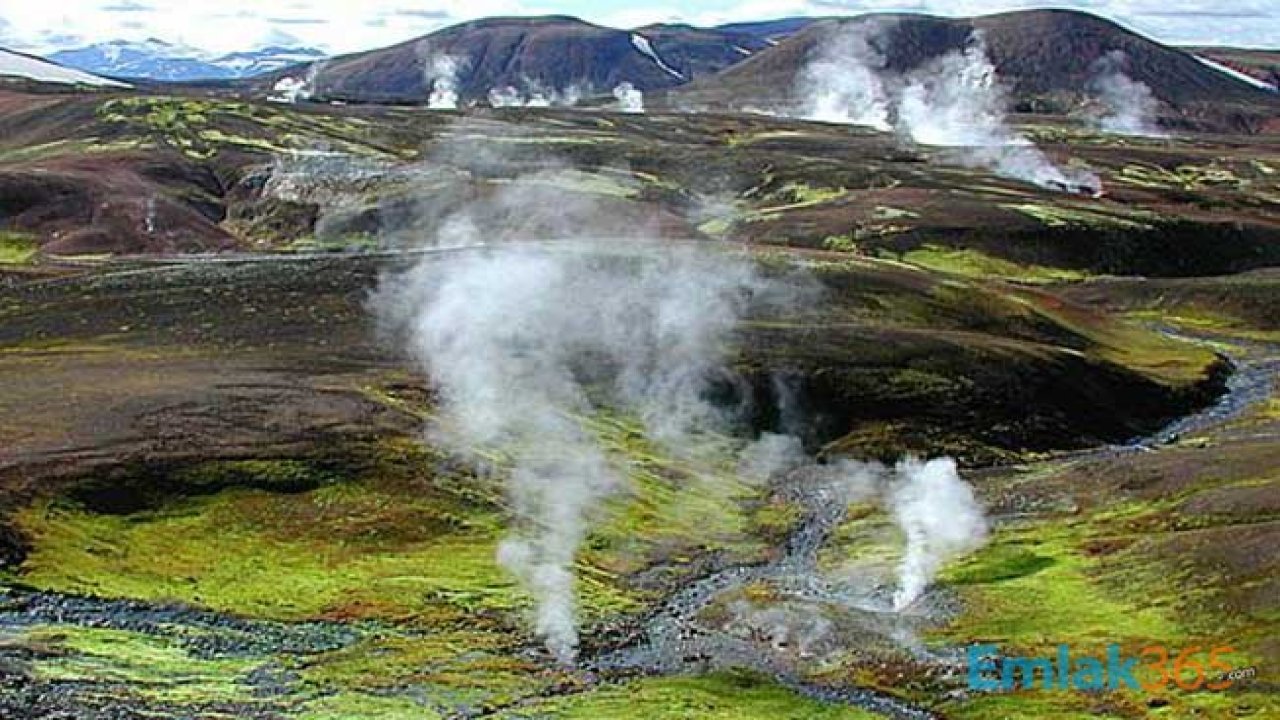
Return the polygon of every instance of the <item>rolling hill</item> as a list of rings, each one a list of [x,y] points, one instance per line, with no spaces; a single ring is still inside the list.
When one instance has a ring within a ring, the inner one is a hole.
[[[321,64],[266,76],[270,79],[303,74],[315,66],[317,97],[358,101],[413,102],[427,98],[435,76],[432,69],[438,58],[451,58],[457,65],[456,87],[462,101],[486,98],[491,89],[511,86],[522,92],[562,92],[572,88],[584,94],[606,94],[624,80],[645,91],[676,86],[697,78],[709,76],[771,45],[757,35],[675,25],[657,25],[626,31],[596,26],[571,17],[550,16],[530,18],[492,18],[456,25],[418,39],[383,49],[339,57]]]
[[[1127,74],[1150,87],[1156,99],[1186,119],[1222,122],[1244,128],[1259,126],[1276,113],[1276,96],[1204,63],[1189,53],[1156,42],[1099,17],[1075,11],[1041,10],[1004,13],[973,18],[947,18],[910,14],[888,14],[815,22],[776,45],[720,73],[713,79],[696,80],[673,94],[687,103],[724,107],[796,101],[796,80],[808,62],[826,44],[847,33],[862,33],[883,57],[886,75],[904,74],[945,53],[964,48],[975,33],[981,34],[1002,82],[1009,86],[1018,110],[1047,113],[1068,112],[1079,105],[1097,62],[1115,50],[1127,56]]]

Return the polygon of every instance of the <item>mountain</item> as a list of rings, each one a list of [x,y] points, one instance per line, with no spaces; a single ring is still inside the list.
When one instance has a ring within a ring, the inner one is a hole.
[[[213,59],[208,63],[231,73],[231,77],[246,78],[277,71],[290,66],[313,62],[323,59],[326,55],[322,51],[312,48],[296,48],[272,46],[260,50],[230,53]]]
[[[112,41],[72,50],[58,51],[48,56],[51,61],[106,76],[167,81],[221,80],[243,78],[277,70],[287,66],[317,60],[325,56],[321,51],[308,48],[269,47],[259,50],[213,56],[200,50],[155,39],[140,42]]]
[[[364,101],[421,101],[427,97],[444,58],[457,69],[455,86],[461,100],[485,99],[491,89],[511,86],[524,93],[574,90],[588,94],[604,94],[623,81],[643,91],[678,86],[696,78],[709,76],[770,46],[769,42],[757,35],[678,25],[654,25],[627,31],[597,26],[572,17],[548,16],[544,17],[490,18],[456,25],[392,47],[335,58],[317,66],[316,93],[319,97]]]
[[[115,81],[37,58],[0,49],[0,78],[22,78],[44,82],[101,87],[129,87],[126,83]]]
[[[965,48],[976,33],[981,35],[1001,81],[1009,88],[1019,111],[1061,113],[1079,108],[1098,62],[1117,50],[1125,55],[1125,71],[1133,80],[1147,84],[1158,101],[1185,113],[1239,113],[1238,121],[1260,123],[1276,112],[1274,95],[1206,64],[1189,53],[1154,42],[1105,19],[1079,11],[1033,10],[966,18],[949,18],[912,14],[877,14],[841,19],[828,19],[809,24],[776,45],[712,77],[694,81],[673,94],[686,102],[713,107],[795,102],[798,77],[812,58],[844,36],[860,33],[884,59],[882,75],[893,76],[907,73],[944,54]]]
[[[775,43],[813,24],[831,18],[801,17],[790,17],[772,20],[744,22],[724,24],[715,28],[723,32],[749,34],[771,41]]]

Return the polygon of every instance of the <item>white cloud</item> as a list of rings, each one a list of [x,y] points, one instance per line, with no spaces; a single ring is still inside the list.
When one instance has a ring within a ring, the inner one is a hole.
[[[58,0],[49,3],[32,0],[0,0],[0,16],[8,22],[8,42],[22,50],[44,52],[67,47],[78,36],[88,43],[115,39],[140,40],[152,37],[216,52],[242,50],[280,41],[282,33],[331,52],[346,52],[382,46],[417,37],[451,23],[480,16],[521,13],[520,0],[438,0],[430,5],[419,0],[367,0],[357,3],[346,0],[316,0],[285,3],[264,3],[253,0],[221,0],[211,3],[165,2],[161,0]]]
[[[554,13],[578,15],[589,21],[624,28],[659,22],[681,21],[699,25],[794,16],[815,16],[902,11],[961,16],[1050,5],[1080,9],[1100,14],[1167,43],[1280,47],[1280,3],[1270,0],[1071,0],[1047,4],[1033,0],[723,0],[698,0],[682,4],[666,0],[651,6],[628,5],[620,0],[368,0],[297,0],[285,3],[264,3],[253,0],[220,0],[215,3],[182,3],[160,0],[0,0],[0,40],[18,49],[41,52],[86,42],[153,37],[219,52],[258,47],[291,36],[303,43],[337,53],[385,46],[431,32],[446,25],[485,16]]]

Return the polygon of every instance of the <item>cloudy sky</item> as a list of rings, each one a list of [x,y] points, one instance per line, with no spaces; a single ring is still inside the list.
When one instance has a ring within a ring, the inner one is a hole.
[[[619,0],[322,0],[175,2],[171,0],[0,0],[0,46],[39,53],[113,39],[140,40],[153,37],[214,52],[253,49],[270,44],[314,46],[334,54],[383,46],[414,37],[457,22],[490,15],[568,14],[614,27],[632,27],[651,22],[685,22],[700,25],[798,15],[838,15],[872,11],[902,11],[962,15],[1044,6],[1079,8],[1100,14],[1168,43],[1227,44],[1260,47],[1280,47],[1280,0],[1069,0],[1055,4],[1027,0],[657,0],[645,5]]]

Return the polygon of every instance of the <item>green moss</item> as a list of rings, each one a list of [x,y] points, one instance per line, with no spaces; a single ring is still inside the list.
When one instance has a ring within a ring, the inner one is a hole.
[[[339,479],[336,474],[308,461],[288,459],[251,459],[249,460],[210,461],[176,471],[173,476],[179,486],[193,494],[205,489],[219,489],[238,486],[266,489],[289,490],[306,489],[335,482]]]
[[[473,707],[506,704],[523,697],[541,693],[552,683],[563,679],[560,673],[548,671],[516,655],[515,636],[505,629],[479,622],[454,623],[443,620],[428,633],[405,635],[383,633],[352,646],[311,659],[301,671],[303,680],[327,692],[385,692],[411,685],[419,690],[419,695],[447,704],[464,703]]]
[[[803,518],[803,509],[798,503],[778,501],[771,501],[760,506],[753,514],[751,519],[754,532],[771,544],[777,544],[783,541],[799,524]]]
[[[213,496],[174,502],[158,511],[123,515],[99,515],[85,510],[44,504],[24,510],[17,521],[33,540],[34,548],[21,570],[24,582],[46,589],[102,596],[185,602],[230,612],[268,618],[295,619],[323,616],[403,618],[432,613],[440,605],[470,610],[520,611],[530,602],[493,560],[501,532],[497,516],[419,489],[383,489],[346,482],[291,496],[253,490],[228,490]],[[631,607],[629,599],[588,575],[581,585],[588,614]]]
[[[310,236],[299,238],[291,241],[282,249],[286,252],[299,253],[333,252],[342,251],[372,251],[378,249],[380,241],[376,236],[364,233],[321,238]]]
[[[1127,210],[1128,216],[1124,216],[1114,213],[1090,210],[1074,207],[1029,203],[1003,205],[1004,208],[1016,211],[1033,218],[1052,228],[1069,227],[1100,228],[1116,228],[1134,230],[1144,230],[1153,228],[1149,221],[1155,220],[1155,216],[1135,216],[1136,211]]]
[[[573,192],[600,195],[621,198],[633,198],[639,195],[639,188],[632,183],[600,173],[593,173],[570,169],[553,172],[540,173],[532,178],[535,182]]]
[[[1231,171],[1215,163],[1205,166],[1200,166],[1185,164],[1172,169],[1152,164],[1136,163],[1125,166],[1114,176],[1117,180],[1135,186],[1158,189],[1176,189],[1186,191],[1197,191],[1213,186],[1222,186],[1239,190],[1243,181]]]
[[[200,702],[232,702],[252,699],[252,690],[245,682],[249,674],[261,661],[238,659],[205,659],[193,657],[183,649],[165,640],[143,634],[109,629],[68,626],[36,626],[25,633],[23,643],[51,651],[35,664],[35,675],[42,680],[66,682],[79,681],[124,683],[146,700],[180,704]]]
[[[858,243],[852,234],[847,236],[829,236],[825,238],[822,243],[823,249],[835,252],[856,253],[859,249]]]
[[[444,717],[434,710],[405,697],[381,696],[367,693],[351,692],[342,692],[307,703],[299,714],[293,716],[300,720],[437,720]]]
[[[1135,370],[1171,386],[1184,386],[1202,381],[1217,360],[1213,350],[1202,345],[1168,337],[1147,327],[1123,318],[1101,316],[1063,302],[1056,296],[1029,288],[1021,288],[1007,292],[1007,297],[1021,303],[1056,324],[1088,340],[1091,345],[1088,351],[1093,356]]]
[[[1131,705],[1126,709],[1117,708],[1113,705],[1110,711],[1102,709],[1107,700],[1082,693],[1040,690],[1031,690],[1012,693],[980,694],[952,707],[946,707],[947,717],[966,720],[1006,720],[1010,718],[1050,718],[1066,720],[1102,720],[1141,717],[1135,714],[1137,707]]]
[[[38,251],[38,246],[35,241],[30,235],[12,232],[0,231],[0,265],[14,265],[27,264],[33,261]]]
[[[23,582],[48,590],[159,601],[181,601],[228,612],[268,618],[365,617],[400,619],[438,616],[443,608],[517,616],[529,608],[531,600],[493,560],[505,523],[493,503],[497,488],[469,476],[414,477],[432,462],[420,452],[387,446],[367,478],[347,479],[314,464],[295,461],[244,461],[204,463],[170,477],[182,494],[143,512],[100,514],[79,506],[45,502],[19,512],[17,521],[34,546],[21,570]],[[700,550],[713,547],[743,558],[757,556],[764,548],[750,528],[744,501],[755,492],[713,467],[666,458],[631,424],[603,419],[594,426],[631,474],[630,489],[609,501],[578,563],[579,590],[587,619],[638,609],[638,599],[619,589],[618,575],[662,560],[684,561]]]
[[[546,717],[589,720],[601,718],[659,720],[859,720],[879,717],[855,708],[827,705],[803,698],[756,676],[744,673],[723,673],[709,676],[644,679],[621,685],[606,685],[587,693],[532,702],[518,709],[500,713],[498,717],[508,719]]]
[[[982,640],[999,644],[1006,651],[1018,651],[1028,654],[1049,652],[1060,642],[1069,642],[1082,652],[1097,650],[1112,642],[1138,644],[1164,641],[1172,646],[1187,637],[1172,617],[1148,605],[1140,587],[1121,594],[1096,579],[1097,567],[1081,548],[1081,528],[1031,522],[1001,528],[987,547],[944,571],[939,577],[943,582],[957,585],[968,610],[939,634],[959,642]]]
[[[712,460],[674,459],[646,439],[638,423],[626,419],[602,417],[592,421],[591,426],[615,457],[624,463],[631,481],[627,490],[608,501],[603,518],[588,538],[586,557],[592,565],[615,574],[634,571],[660,560],[688,560],[696,550],[721,549],[744,558],[754,556],[763,550],[758,538],[751,535],[746,501],[757,492],[733,476],[729,468],[714,466]],[[714,448],[721,439],[707,438],[707,448]],[[715,459],[721,459],[714,449],[708,453]]]
[[[984,278],[994,278],[1031,283],[1047,283],[1082,280],[1086,276],[1078,271],[1035,265],[1025,265],[985,254],[979,251],[965,248],[950,248],[934,245],[926,245],[905,254],[902,258],[906,262],[933,270],[967,277]]]

